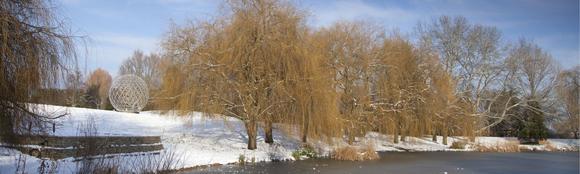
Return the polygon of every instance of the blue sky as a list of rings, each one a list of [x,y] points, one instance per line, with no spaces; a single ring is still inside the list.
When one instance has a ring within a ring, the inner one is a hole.
[[[383,25],[388,29],[397,29],[403,33],[411,33],[419,21],[428,21],[442,15],[463,15],[472,23],[495,26],[503,32],[503,42],[512,42],[521,37],[531,39],[550,53],[565,69],[580,64],[579,49],[579,22],[579,0],[378,0],[374,1],[370,0],[317,1],[299,0],[294,2],[311,13],[309,24],[316,27],[327,26],[338,20],[369,20]],[[88,36],[86,62],[88,71],[101,67],[109,71],[114,77],[121,62],[129,57],[135,49],[140,49],[147,53],[160,51],[159,42],[172,22],[182,24],[188,20],[203,19],[217,15],[221,1],[217,0],[56,0],[60,12],[68,19],[74,34]],[[80,66],[85,64],[84,59]]]

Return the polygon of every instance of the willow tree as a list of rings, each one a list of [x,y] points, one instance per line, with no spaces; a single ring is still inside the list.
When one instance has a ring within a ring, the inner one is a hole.
[[[293,125],[298,124],[300,129],[301,142],[306,143],[309,137],[325,140],[331,142],[333,137],[339,137],[345,133],[342,131],[344,122],[337,118],[340,114],[337,105],[339,101],[339,96],[336,91],[335,84],[336,71],[332,66],[328,66],[328,39],[322,39],[329,35],[323,35],[318,31],[313,32],[308,32],[305,38],[304,50],[306,55],[300,62],[301,65],[298,68],[299,78],[290,88],[291,94],[296,100],[289,108],[288,117],[284,121],[289,121]]]
[[[455,120],[456,116],[458,110],[463,109],[457,104],[458,100],[455,94],[455,87],[451,76],[444,70],[439,62],[435,59],[431,59],[429,67],[429,93],[427,99],[427,106],[428,112],[432,117],[432,127],[431,133],[433,137],[433,141],[437,141],[436,135],[443,135],[442,143],[447,145],[447,139],[453,126],[457,126],[453,124],[464,122],[461,120]]]
[[[320,30],[313,36],[320,41],[319,48],[323,51],[323,55],[326,59],[326,65],[332,74],[333,86],[338,96],[338,106],[340,113],[340,118],[344,124],[344,134],[347,136],[349,145],[353,143],[356,136],[364,135],[366,131],[368,119],[371,114],[368,109],[370,105],[370,83],[369,79],[370,75],[370,70],[369,66],[382,37],[383,32],[381,28],[362,22],[338,22],[331,26]]]
[[[394,136],[394,143],[398,143],[399,139],[399,135],[402,135],[400,139],[404,140],[406,135],[420,135],[424,133],[426,124],[428,119],[424,118],[425,115],[422,110],[425,102],[425,92],[427,88],[425,81],[425,73],[421,70],[419,57],[415,53],[413,47],[410,43],[399,37],[394,37],[384,41],[380,54],[373,65],[375,70],[374,95],[373,105],[378,113],[384,118],[382,119],[388,131],[392,132]]]
[[[195,41],[201,43],[193,47],[184,68],[189,77],[185,77],[184,89],[175,96],[170,96],[178,99],[179,110],[197,110],[212,113],[219,113],[240,119],[244,122],[248,138],[248,149],[256,149],[257,129],[257,123],[263,121],[265,130],[265,139],[267,143],[273,143],[272,130],[272,122],[279,118],[289,117],[287,106],[297,102],[297,98],[292,96],[292,87],[304,80],[303,73],[299,72],[304,64],[305,57],[304,42],[301,36],[304,32],[305,27],[303,13],[290,4],[271,0],[253,0],[251,1],[231,1],[226,4],[226,11],[231,13],[223,14],[224,18],[199,24],[196,29],[199,34]],[[174,89],[164,89],[161,91],[171,91]]]
[[[42,129],[42,123],[50,120],[54,116],[46,115],[40,115],[34,112],[33,106],[25,104],[30,100],[31,94],[40,89],[55,86],[62,70],[70,63],[75,63],[73,40],[64,24],[53,11],[51,1],[32,0],[26,1],[12,0],[0,1],[0,100],[0,136],[3,136],[5,141],[10,141],[15,133],[31,133],[24,130],[32,131]]]

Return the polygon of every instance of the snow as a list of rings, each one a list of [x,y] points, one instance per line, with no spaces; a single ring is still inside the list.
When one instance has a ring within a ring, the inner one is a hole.
[[[262,136],[264,131],[259,130],[257,150],[246,150],[247,137],[243,122],[235,118],[220,116],[206,117],[202,114],[196,112],[183,116],[155,111],[142,112],[138,114],[80,108],[45,105],[38,105],[41,111],[55,114],[68,113],[68,115],[55,121],[55,132],[50,134],[60,136],[76,136],[83,135],[78,131],[91,121],[96,127],[96,135],[117,136],[160,136],[165,150],[157,152],[138,153],[118,155],[114,158],[106,158],[123,167],[135,167],[135,163],[141,163],[153,157],[157,161],[172,157],[176,162],[170,168],[177,169],[216,164],[229,164],[238,162],[241,155],[248,161],[294,160],[291,154],[300,147],[299,137],[284,134],[275,126],[274,133],[275,145],[270,145],[265,143]],[[468,142],[466,138],[460,137],[448,137],[448,145],[441,144],[443,138],[438,136],[438,142],[432,142],[430,136],[420,137],[408,137],[406,141],[396,144],[392,143],[392,136],[371,132],[364,137],[356,139],[355,146],[362,146],[369,143],[373,144],[376,151],[473,151],[474,144],[486,146],[516,140],[515,138],[487,137],[477,137],[475,142],[463,149],[450,149],[451,144],[456,141]],[[18,158],[22,157],[26,163],[26,172],[31,173],[37,173],[38,166],[45,160],[22,154],[18,151],[0,147],[0,173],[14,173],[16,169]],[[58,173],[72,173],[79,169],[80,161],[73,158],[65,158],[48,164],[58,165]],[[323,155],[327,155],[335,148],[347,145],[342,139],[336,139],[335,143],[315,142],[310,143]],[[580,144],[578,140],[558,139],[552,139],[547,142],[557,149],[569,150],[577,149]]]
[[[156,111],[141,112],[140,114],[81,108],[66,107],[46,105],[39,105],[39,109],[43,112],[54,113],[68,113],[68,115],[55,121],[55,132],[49,132],[48,134],[59,136],[78,136],[83,134],[78,131],[91,121],[96,127],[96,135],[111,136],[160,136],[164,149],[158,156],[162,157],[173,153],[178,163],[172,167],[176,169],[215,164],[228,164],[238,162],[240,155],[244,156],[247,161],[293,160],[291,153],[299,147],[299,142],[295,139],[283,135],[278,131],[274,132],[275,145],[265,144],[262,136],[258,136],[258,150],[246,150],[247,137],[243,122],[234,118],[219,116],[212,118],[205,117],[200,113],[194,113],[184,116],[167,113],[163,115]],[[0,171],[15,171],[16,158],[21,154],[17,151],[0,147]],[[27,166],[38,166],[41,160],[24,154],[27,160]],[[62,166],[75,166],[75,159],[70,158],[57,161]],[[259,130],[259,135],[263,135],[263,131]]]

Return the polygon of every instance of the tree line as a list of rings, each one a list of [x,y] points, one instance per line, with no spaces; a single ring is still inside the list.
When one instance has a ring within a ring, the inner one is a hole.
[[[236,117],[245,123],[248,137],[248,149],[255,149],[258,126],[265,130],[265,142],[272,143],[272,124],[282,123],[296,129],[304,143],[310,138],[343,138],[350,144],[371,131],[394,135],[393,142],[405,141],[407,136],[432,135],[435,142],[437,134],[443,136],[443,143],[447,145],[447,136],[472,136],[479,135],[515,136],[536,142],[547,137],[546,123],[558,123],[561,133],[578,134],[578,89],[578,67],[562,71],[551,55],[530,40],[523,38],[515,42],[503,42],[502,34],[496,27],[469,23],[466,18],[444,16],[418,24],[413,34],[418,39],[412,40],[396,32],[389,33],[377,23],[361,21],[340,21],[326,27],[314,28],[306,24],[307,16],[305,11],[286,1],[264,0],[228,1],[220,17],[179,26],[173,24],[162,43],[160,84],[152,103],[159,109],[178,110],[184,113],[195,111]]]
[[[255,149],[259,128],[263,129],[266,143],[274,143],[272,134],[275,124],[284,125],[288,132],[299,135],[302,141],[343,139],[350,144],[372,131],[392,135],[395,143],[406,140],[408,136],[433,136],[433,141],[437,141],[436,135],[444,136],[442,144],[447,144],[447,136],[460,136],[473,137],[477,135],[515,136],[532,141],[547,138],[547,122],[561,135],[578,136],[580,112],[579,94],[580,65],[563,71],[549,54],[531,40],[523,38],[514,42],[505,42],[501,32],[496,27],[469,23],[467,18],[443,16],[417,25],[411,39],[397,32],[390,32],[376,23],[365,21],[340,21],[325,27],[312,27],[307,24],[308,16],[306,11],[287,1],[269,0],[248,0],[244,1],[227,1],[218,17],[170,27],[163,39],[161,53],[145,54],[138,50],[119,68],[119,74],[135,74],[143,78],[148,84],[152,98],[147,108],[159,110],[176,110],[185,115],[194,111],[204,112],[208,116],[220,114],[237,118],[245,123],[249,149]],[[112,79],[109,73],[99,68],[86,77],[76,69],[64,66],[77,61],[72,45],[74,38],[61,28],[53,26],[60,22],[48,9],[43,1],[6,1],[0,3],[2,43],[1,48],[0,95],[2,132],[4,137],[34,126],[42,130],[41,122],[55,118],[33,114],[33,109],[23,103],[35,101],[45,103],[51,98],[44,95],[54,89],[60,77],[64,77],[67,105],[105,109],[109,108],[107,94]],[[34,10],[20,10],[27,7]]]

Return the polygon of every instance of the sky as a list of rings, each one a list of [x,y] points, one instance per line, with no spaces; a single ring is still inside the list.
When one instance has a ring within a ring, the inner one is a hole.
[[[523,37],[532,40],[552,55],[555,60],[564,68],[569,68],[580,64],[579,7],[579,0],[319,0],[293,0],[295,4],[309,12],[308,24],[314,27],[321,27],[328,26],[339,20],[366,20],[382,25],[389,30],[397,30],[412,37],[416,25],[420,22],[428,22],[442,15],[466,17],[470,23],[496,27],[503,33],[502,42],[507,43],[514,42]],[[99,67],[109,71],[113,76],[117,76],[118,68],[124,60],[131,56],[134,50],[138,49],[148,53],[161,51],[159,43],[173,22],[178,25],[193,20],[206,19],[218,15],[219,8],[222,1],[216,0],[56,0],[56,4],[60,13],[70,25],[73,34],[80,36],[86,36],[86,43],[79,43],[79,47],[86,48],[82,55],[79,64],[87,73]]]

